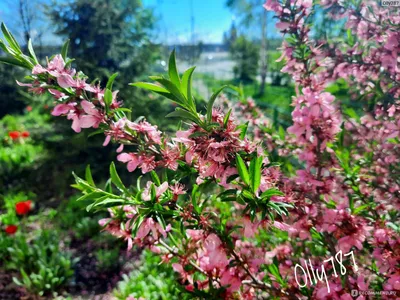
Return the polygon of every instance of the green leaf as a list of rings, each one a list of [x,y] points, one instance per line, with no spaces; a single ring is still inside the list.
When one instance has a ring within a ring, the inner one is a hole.
[[[229,109],[228,113],[224,116],[224,118],[223,122],[224,128],[226,128],[229,120],[230,114],[231,116],[232,109]]]
[[[122,203],[127,202],[123,199],[117,199],[111,198],[107,198],[98,202],[96,200],[96,204],[95,202],[94,207],[100,206],[112,203],[114,204],[117,203]]]
[[[150,189],[150,193],[151,199],[152,201],[156,201],[157,200],[157,196],[156,189],[154,183],[151,183]]]
[[[164,78],[159,78],[155,80],[163,85],[165,89],[173,95],[176,99],[175,101],[182,106],[186,108],[190,108],[187,106],[187,102],[185,97],[181,92],[179,87],[178,87],[172,82]]]
[[[142,82],[137,82],[135,83],[130,83],[129,85],[141,88],[155,92],[164,93],[170,93],[166,89],[158,85],[152,83]]]
[[[182,79],[181,90],[183,94],[186,98],[193,109],[195,111],[196,111],[196,107],[194,99],[191,92],[192,88],[192,76],[194,71],[196,67],[191,67],[183,73]]]
[[[150,173],[153,181],[157,186],[160,186],[161,184],[160,180],[157,174],[153,169]]]
[[[253,192],[252,194],[251,192],[247,190],[243,190],[242,193],[242,195],[246,198],[250,200],[253,200],[254,198]]]
[[[69,47],[70,40],[68,38],[63,45],[61,51],[61,55],[65,62],[67,60],[67,56]]]
[[[352,213],[355,215],[357,215],[369,208],[370,204],[366,204],[362,205],[352,210]]]
[[[99,192],[92,192],[85,194],[77,199],[76,201],[81,201],[89,199],[91,200],[95,200],[105,196],[103,191]]]
[[[145,218],[145,216],[143,215],[141,215],[136,218],[132,227],[132,236],[136,236],[138,230],[143,222]]]
[[[93,186],[92,186],[87,182],[79,177],[73,172],[72,173],[77,184],[76,188],[85,191],[91,191],[93,190]]]
[[[116,170],[115,164],[112,162],[110,166],[110,173],[111,179],[113,183],[121,192],[128,193],[127,189],[126,188],[122,182]]]
[[[174,49],[171,54],[169,58],[169,62],[168,71],[169,76],[172,83],[179,88],[180,88],[181,84],[177,68],[176,64],[175,49]]]
[[[263,192],[260,196],[261,199],[269,200],[272,196],[284,196],[284,193],[283,193],[279,190],[275,188],[271,188]]]
[[[95,184],[93,179],[92,176],[90,168],[90,165],[87,165],[85,172],[85,177],[86,181],[92,186],[95,187]]]
[[[30,38],[28,41],[28,50],[31,56],[35,63],[36,64],[38,64],[38,60],[34,51],[31,40]]]
[[[12,57],[0,57],[0,63],[4,63],[7,64],[22,67],[31,70],[31,67],[27,66],[25,63],[18,60]]]
[[[227,87],[229,86],[225,85],[224,85],[215,92],[212,95],[208,102],[207,107],[207,121],[210,122],[211,122],[212,116],[212,108],[215,101],[218,96],[221,92],[221,91]]]
[[[172,112],[165,117],[176,117],[190,120],[199,125],[200,121],[199,117],[188,111],[177,108],[174,112]]]
[[[1,31],[2,31],[5,38],[9,44],[12,49],[16,52],[20,54],[22,54],[22,52],[18,43],[13,36],[9,31],[4,23],[2,23],[1,26]]]
[[[218,195],[218,197],[222,199],[222,202],[224,198],[235,196],[233,197],[236,198],[237,192],[237,190],[235,189],[229,189],[227,190],[226,190]]]
[[[106,83],[106,88],[112,91],[112,89],[113,83],[115,79],[118,75],[118,73],[113,73],[115,74],[112,74],[108,80],[107,85]]]
[[[107,107],[111,107],[110,106],[112,103],[113,96],[111,90],[107,88],[106,89],[104,95],[104,101]]]
[[[236,163],[238,170],[239,175],[243,181],[246,185],[250,185],[250,179],[248,171],[246,166],[243,160],[238,153],[237,155],[236,153]]]
[[[263,157],[259,156],[261,157],[254,157],[250,163],[250,175],[251,187],[253,192],[256,193],[260,185],[261,181],[261,169],[262,165]]]
[[[97,135],[104,132],[104,130],[102,129],[97,129],[99,130],[95,130],[95,131],[90,133],[88,136],[89,137],[93,137],[91,136]]]
[[[244,139],[246,135],[249,123],[249,121],[248,121],[244,124],[242,124],[236,127],[239,131],[240,129],[240,134],[239,136],[241,140],[245,140]]]

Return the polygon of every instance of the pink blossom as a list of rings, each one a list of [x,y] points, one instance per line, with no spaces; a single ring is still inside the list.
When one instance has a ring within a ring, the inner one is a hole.
[[[117,160],[122,162],[127,163],[127,168],[129,172],[133,172],[141,163],[142,162],[140,156],[134,153],[122,153],[117,156]]]
[[[151,186],[154,185],[152,182],[148,181],[145,188],[142,193],[142,199],[146,201],[150,200],[151,198]],[[156,198],[159,198],[162,194],[168,190],[168,182],[164,182],[159,186],[155,186],[156,194]]]
[[[146,218],[141,225],[136,235],[137,240],[138,239],[142,239],[146,237],[150,232],[152,233],[152,237],[156,240],[158,240],[160,236],[160,233],[165,239],[167,236],[167,232],[171,231],[171,227],[169,224],[164,230],[162,226],[156,222],[151,218]]]
[[[79,120],[80,122],[80,127],[83,128],[91,128],[89,127],[97,128],[101,122],[103,122],[104,118],[103,114],[98,110],[96,108],[93,104],[85,100],[81,102],[81,106],[86,114],[87,115],[82,115]]]

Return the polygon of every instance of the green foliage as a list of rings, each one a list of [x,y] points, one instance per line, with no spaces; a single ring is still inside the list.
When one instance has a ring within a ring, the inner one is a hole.
[[[7,270],[15,270],[20,272],[20,278],[12,278],[16,284],[23,286],[30,292],[41,296],[46,295],[54,295],[55,291],[59,290],[68,283],[73,274],[71,257],[70,254],[63,252],[59,245],[60,241],[57,233],[51,230],[42,230],[39,235],[29,242],[24,235],[18,235],[12,246],[8,248],[9,260],[6,264]]]
[[[74,57],[81,70],[89,76],[96,75],[103,79],[108,78],[111,72],[120,72],[122,80],[128,81],[142,73],[154,59],[157,54],[157,46],[152,43],[151,31],[154,26],[154,19],[152,11],[143,7],[140,0],[120,0],[112,1],[90,0],[76,0],[65,3],[60,1],[47,7],[48,14],[55,26],[58,34],[70,40],[69,47],[70,57]]]
[[[115,248],[107,249],[98,249],[94,254],[96,258],[97,262],[97,267],[100,272],[109,271],[115,269],[119,264],[120,249],[117,247],[113,247]]]
[[[123,275],[123,280],[118,283],[118,287],[114,291],[114,295],[117,299],[124,300],[131,296],[137,298],[160,300],[171,300],[190,299],[186,294],[179,289],[174,278],[175,278],[174,272],[169,268],[160,263],[159,257],[155,256],[149,251],[145,251],[142,256],[142,264],[128,275]]]
[[[279,61],[278,61],[281,57],[282,54],[278,51],[269,51],[267,54],[268,59],[267,60],[268,70],[270,73],[271,78],[272,82],[271,83],[272,86],[285,86],[289,85],[290,81],[290,78],[288,74],[284,73],[281,72],[281,71],[285,64],[285,60],[283,58]]]
[[[224,191],[218,196],[223,202],[234,201],[246,206],[244,212],[248,212],[252,221],[256,218],[257,212],[261,210],[261,219],[263,219],[267,216],[272,220],[274,220],[276,215],[288,215],[288,208],[293,207],[289,204],[274,201],[270,201],[273,196],[283,196],[284,194],[276,188],[271,188],[265,191],[260,196],[257,192],[261,182],[261,172],[263,161],[263,157],[253,157],[250,161],[249,168],[246,164],[242,157],[238,153],[236,156],[236,163],[238,170],[239,176],[243,183],[233,180],[231,182],[242,186],[242,190],[239,192],[234,189],[229,189]]]
[[[253,42],[247,38],[243,34],[235,40],[231,46],[230,51],[232,58],[236,64],[234,69],[235,80],[245,83],[253,82],[255,80],[258,73],[259,47]]]

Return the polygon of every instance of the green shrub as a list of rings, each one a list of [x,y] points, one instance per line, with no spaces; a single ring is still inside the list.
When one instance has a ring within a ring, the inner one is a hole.
[[[147,250],[142,256],[142,260],[143,264],[133,271],[128,275],[123,275],[123,280],[118,285],[117,289],[114,290],[114,296],[118,299],[124,300],[130,296],[147,299],[156,300],[167,300],[188,299],[185,293],[179,289],[175,280],[175,276],[173,271],[163,265],[160,265],[160,259]]]
[[[19,285],[24,287],[30,293],[42,296],[49,295],[54,295],[67,284],[73,273],[72,265],[73,265],[70,254],[63,252],[60,246],[60,241],[57,233],[51,230],[42,230],[39,235],[29,242],[24,235],[16,235],[12,246],[8,248],[9,260],[6,264],[6,269],[20,271],[20,278],[13,277],[14,282]]]

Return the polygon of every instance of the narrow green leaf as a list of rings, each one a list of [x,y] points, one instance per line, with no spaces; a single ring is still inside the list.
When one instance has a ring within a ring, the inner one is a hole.
[[[85,194],[84,195],[80,197],[75,201],[81,201],[89,199],[92,200],[98,199],[105,196],[104,193],[105,192],[93,192]]]
[[[104,132],[104,130],[102,129],[97,129],[99,130],[95,130],[95,131],[90,133],[88,136],[89,137],[93,137],[91,136],[97,135]]]
[[[245,137],[248,129],[249,121],[247,121],[247,122],[238,126],[237,127],[238,130],[240,130],[240,134],[239,136],[241,140],[244,140]]]
[[[110,173],[111,179],[114,185],[122,192],[127,193],[127,189],[126,188],[122,182],[116,170],[115,164],[112,162],[110,166]]]
[[[229,189],[227,190],[226,190],[218,195],[218,197],[222,199],[230,196],[235,196],[236,199],[237,191],[236,189]]]
[[[61,55],[65,62],[67,59],[68,52],[70,40],[68,38],[63,45],[61,51]]]
[[[24,63],[12,57],[0,57],[0,63],[4,63],[7,64],[22,67],[31,70],[31,68]]]
[[[365,204],[363,205],[362,205],[352,210],[353,215],[357,215],[369,208],[370,204]]]
[[[181,85],[179,76],[176,64],[175,49],[174,49],[171,54],[169,58],[169,61],[168,72],[171,82],[175,84],[179,89]]]
[[[111,90],[107,88],[106,89],[104,95],[104,101],[107,107],[111,107],[110,106],[112,103],[113,96]]]
[[[207,121],[210,122],[211,122],[212,116],[212,108],[214,103],[216,99],[223,89],[224,89],[229,86],[224,85],[215,92],[212,95],[208,102],[207,107]]]
[[[250,173],[252,188],[253,192],[256,193],[260,185],[261,181],[261,170],[263,158],[261,157],[254,157],[251,162],[250,165]]]
[[[4,36],[12,49],[16,52],[20,54],[22,54],[22,52],[18,43],[13,36],[9,31],[4,23],[1,24],[1,29],[3,33]]]
[[[223,125],[224,123],[224,128],[226,128],[229,120],[230,114],[231,116],[232,109],[229,109],[228,113],[224,116]]]
[[[35,63],[36,64],[38,64],[38,60],[34,51],[31,40],[30,38],[28,41],[28,50],[31,56]]]
[[[246,185],[250,185],[250,179],[248,171],[246,166],[243,160],[238,153],[237,155],[236,153],[236,162],[238,170],[239,175],[243,181]]]
[[[185,96],[181,93],[180,88],[178,87],[172,82],[164,78],[158,78],[160,79],[156,79],[156,81],[163,85],[165,89],[177,98],[177,102],[182,106],[185,108],[188,108],[187,103]]]
[[[103,200],[98,202],[96,200],[96,202],[93,207],[103,206],[104,205],[112,203],[112,204],[119,203],[119,204],[122,203],[127,202],[123,199],[119,199],[107,198]]]
[[[153,169],[150,173],[153,181],[157,186],[160,186],[161,184],[160,180],[157,174]]]
[[[170,93],[166,89],[158,85],[152,83],[142,82],[137,82],[135,83],[130,83],[129,85],[145,89],[155,92],[168,93]]]
[[[194,184],[192,188],[192,192],[191,194],[192,198],[196,197],[197,191],[199,190],[199,186],[196,184]]]
[[[141,215],[136,218],[134,223],[132,227],[132,236],[135,237],[137,233],[138,230],[143,222],[145,218],[145,216],[143,215]]]
[[[275,188],[271,188],[263,192],[260,196],[261,199],[269,200],[272,196],[284,196],[284,193],[283,193],[279,190]]]
[[[176,117],[189,120],[195,122],[193,123],[199,124],[200,122],[200,121],[199,117],[188,111],[180,109],[177,109],[173,112],[172,112],[165,117]]]
[[[106,88],[112,91],[112,89],[113,83],[115,79],[118,75],[118,73],[113,73],[115,74],[112,74],[108,80],[107,85],[106,83]]]
[[[196,105],[194,99],[192,95],[192,76],[194,71],[196,67],[191,67],[183,73],[182,79],[181,90],[184,95],[193,109],[195,112],[196,110]]]
[[[151,199],[152,201],[156,201],[157,199],[156,189],[154,183],[152,183],[150,189],[150,193]]]
[[[88,183],[94,187],[95,187],[95,184],[91,173],[90,166],[91,165],[87,165],[85,172],[85,178]]]
[[[200,214],[201,212],[201,210],[196,200],[196,197],[192,195],[191,200],[194,210],[197,214]]]

